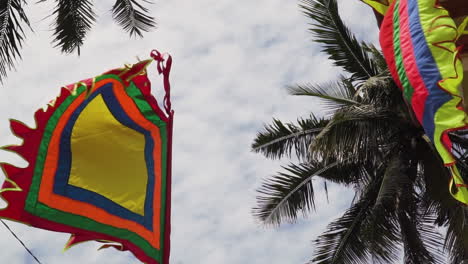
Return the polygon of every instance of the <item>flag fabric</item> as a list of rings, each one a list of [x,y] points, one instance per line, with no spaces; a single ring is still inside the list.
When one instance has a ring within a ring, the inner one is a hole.
[[[44,109],[38,110],[34,115],[36,122],[34,129],[16,120],[10,120],[12,132],[24,141],[21,145],[7,146],[3,149],[17,153],[29,163],[26,168],[19,168],[5,163],[1,164],[6,177],[0,195],[8,204],[5,209],[0,211],[0,217],[49,230],[70,233],[71,237],[65,248],[87,241],[96,241],[104,243],[102,248],[112,247],[121,250],[129,250],[142,262],[150,264],[167,264],[169,260],[171,160],[173,113],[171,107],[169,77],[172,62],[172,58],[153,51],[150,59],[107,72],[101,75],[63,87],[59,96]],[[163,77],[165,96],[161,107],[151,93],[151,85],[145,68],[153,61],[157,61],[157,70]]]
[[[388,8],[381,9],[385,15],[380,30],[380,43],[390,71],[395,81],[402,91],[405,99],[410,104],[417,119],[424,129],[425,133],[433,144],[445,164],[451,170],[450,191],[454,198],[463,203],[468,205],[468,186],[464,183],[456,166],[456,160],[453,149],[453,145],[448,133],[467,128],[466,119],[466,114],[463,109],[461,93],[459,89],[463,79],[463,67],[456,44],[457,39],[464,33],[464,29],[458,28],[446,9],[437,4],[437,0],[394,0],[389,2]],[[376,2],[372,0],[364,0],[368,2]]]
[[[367,4],[373,8],[374,10],[383,15],[387,12],[390,5],[393,1],[394,0],[360,0],[363,2]]]

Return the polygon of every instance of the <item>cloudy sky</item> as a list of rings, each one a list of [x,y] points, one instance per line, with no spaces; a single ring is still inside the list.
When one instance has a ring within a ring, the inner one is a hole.
[[[153,48],[171,53],[174,60],[172,72],[172,102],[176,112],[175,121],[173,165],[172,245],[171,263],[235,264],[240,263],[305,263],[313,252],[312,241],[324,228],[329,221],[340,215],[350,202],[351,193],[337,186],[331,186],[329,204],[321,193],[317,197],[318,211],[295,223],[277,228],[264,227],[254,220],[250,212],[255,203],[255,190],[264,178],[279,170],[279,166],[288,161],[271,161],[258,154],[250,153],[250,144],[255,135],[272,117],[294,121],[297,117],[320,112],[320,105],[312,99],[287,96],[284,87],[288,84],[334,80],[338,73],[319,51],[319,47],[311,41],[311,36],[307,31],[309,21],[301,14],[296,1],[267,0],[245,1],[219,0],[159,0],[151,8],[158,21],[158,29],[145,35],[145,39],[131,39],[111,20],[110,1],[97,1],[96,12],[100,16],[79,57],[62,55],[58,50],[51,47],[50,14],[53,6],[46,4],[30,4],[27,10],[35,32],[28,32],[22,59],[0,89],[0,145],[19,143],[8,128],[8,118],[20,119],[33,127],[33,112],[57,95],[60,86],[100,74],[105,70],[136,62],[136,56],[146,59]],[[60,263],[138,263],[130,254],[110,250],[97,251],[98,243],[81,244],[63,254],[62,249],[69,235],[40,230],[9,222],[13,229],[45,264]],[[359,38],[376,43],[377,29],[371,10],[356,0],[340,0],[341,15]],[[0,225],[0,250],[2,259],[14,263],[34,263],[32,259],[4,227]],[[0,161],[22,166],[27,164],[12,153],[0,152]],[[160,80],[155,68],[151,68],[154,94],[161,96]]]

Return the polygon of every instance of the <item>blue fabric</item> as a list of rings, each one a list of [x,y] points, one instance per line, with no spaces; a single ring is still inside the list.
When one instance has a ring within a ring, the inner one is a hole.
[[[435,114],[440,107],[453,98],[438,86],[438,82],[443,79],[430,49],[427,43],[422,27],[419,14],[419,9],[417,0],[407,0],[408,2],[409,19],[412,42],[415,56],[420,75],[421,76],[428,91],[428,95],[426,99],[423,117],[423,127],[426,133],[432,141],[434,141],[435,123]]]

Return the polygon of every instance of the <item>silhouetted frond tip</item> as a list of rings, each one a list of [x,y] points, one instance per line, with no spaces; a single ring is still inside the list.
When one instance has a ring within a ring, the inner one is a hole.
[[[373,60],[371,56],[356,38],[344,24],[339,15],[338,8],[336,0],[302,0],[300,5],[305,15],[313,20],[311,31],[314,37],[314,41],[322,44],[324,52],[328,54],[330,59],[334,61],[334,65],[341,67],[346,71],[351,74],[353,79],[358,81],[362,81],[379,74],[379,68]]]
[[[54,23],[54,42],[56,47],[60,47],[62,52],[67,53],[71,53],[75,51],[80,55],[80,48],[83,44],[85,38],[96,19],[96,15],[93,10],[93,5],[91,1],[87,0],[59,0],[53,14],[56,15],[56,19]]]
[[[0,82],[3,82],[4,77],[7,75],[7,71],[13,69],[15,60],[21,58],[20,49],[22,46],[25,35],[23,27],[25,25],[30,26],[29,21],[25,13],[23,8],[26,3],[24,0],[2,0],[0,3]]]
[[[313,177],[318,176],[338,164],[334,163],[328,165],[318,164],[315,166],[309,163],[303,163],[301,164],[292,164],[283,168],[287,172],[281,172],[265,180],[262,185],[258,190],[260,196],[257,197],[257,207],[253,208],[253,215],[259,219],[263,224],[279,225],[282,221],[290,222],[294,222],[297,218],[299,212],[305,214],[315,209],[313,180]]]
[[[309,145],[313,139],[322,129],[326,125],[327,121],[326,119],[317,118],[312,114],[308,119],[299,119],[297,124],[289,123],[284,123],[278,119],[273,119],[273,123],[269,125],[265,125],[264,130],[258,133],[252,145],[252,150],[257,153],[259,152],[270,158],[281,158],[285,155],[290,157],[293,152],[300,159],[305,159],[308,155],[308,149]]]
[[[112,9],[114,19],[125,31],[129,32],[131,36],[137,35],[141,37],[143,36],[143,32],[148,32],[152,28],[156,26],[156,24],[153,17],[149,15],[149,10],[141,4],[136,0],[117,0],[114,5]],[[148,1],[143,1],[148,3]]]

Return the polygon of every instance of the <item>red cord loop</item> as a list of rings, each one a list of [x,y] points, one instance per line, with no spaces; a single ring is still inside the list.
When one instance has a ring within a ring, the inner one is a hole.
[[[170,87],[169,76],[172,64],[172,57],[168,54],[166,53],[162,54],[157,50],[152,50],[150,54],[150,55],[157,63],[157,67],[158,73],[163,75],[163,80],[165,92],[164,100],[163,102],[165,110],[168,115],[170,115],[172,110],[171,108],[170,91]]]

